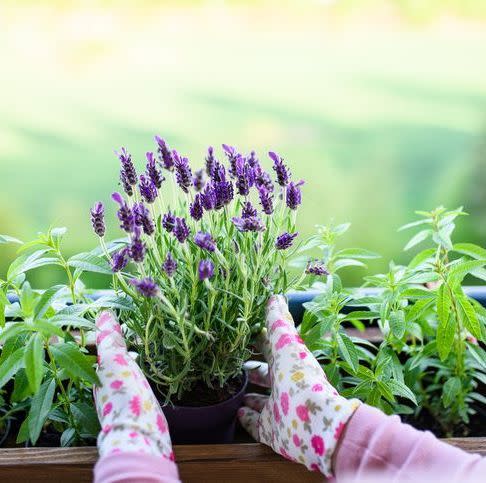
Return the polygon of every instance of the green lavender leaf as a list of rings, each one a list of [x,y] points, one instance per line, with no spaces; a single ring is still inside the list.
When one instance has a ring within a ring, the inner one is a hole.
[[[28,423],[29,435],[32,442],[35,445],[40,435],[43,426],[52,405],[55,391],[55,383],[54,379],[45,381],[41,386],[39,390],[32,398],[30,412],[29,410]]]
[[[457,377],[453,377],[448,379],[445,383],[443,387],[442,396],[442,400],[445,408],[450,407],[459,394],[461,390],[462,385],[461,384],[461,380]]]

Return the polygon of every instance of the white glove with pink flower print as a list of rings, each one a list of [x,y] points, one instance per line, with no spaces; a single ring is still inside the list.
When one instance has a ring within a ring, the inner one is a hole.
[[[303,464],[309,469],[322,472],[326,476],[332,476],[332,459],[342,431],[359,404],[359,400],[348,400],[339,395],[327,380],[324,371],[305,345],[296,330],[284,296],[271,296],[267,307],[266,328],[263,344],[263,352],[268,364],[255,362],[251,362],[250,382],[272,388],[270,396],[258,394],[246,394],[245,404],[239,411],[238,415],[241,423],[255,439],[270,446],[278,453],[289,459]]]
[[[102,429],[99,435],[97,444],[100,456],[123,452],[133,452],[158,456],[174,460],[171,442],[166,419],[161,408],[140,368],[128,353],[120,326],[114,314],[105,310],[98,317],[96,323],[98,331],[96,341],[98,356],[98,367],[97,372],[102,386],[94,388],[95,403]]]

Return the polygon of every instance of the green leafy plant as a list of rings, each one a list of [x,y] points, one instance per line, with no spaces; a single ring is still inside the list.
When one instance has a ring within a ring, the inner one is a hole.
[[[477,406],[486,404],[486,399],[476,389],[486,381],[486,353],[480,343],[485,341],[486,310],[477,302],[466,295],[462,286],[464,278],[470,275],[486,281],[486,249],[469,243],[452,243],[451,238],[457,217],[465,215],[461,208],[451,211],[440,207],[430,212],[416,212],[423,218],[404,226],[401,230],[420,228],[405,246],[406,251],[428,241],[433,244],[415,255],[406,267],[391,263],[388,273],[364,277],[363,289],[351,292],[343,290],[331,270],[326,284],[319,286],[324,292],[308,305],[301,328],[304,339],[322,360],[331,379],[345,395],[355,396],[390,413],[413,414],[413,418],[421,425],[428,418],[437,432],[444,435],[466,434],[471,416],[475,414]],[[356,338],[343,335],[342,323],[355,319],[376,322],[379,341],[375,344]],[[326,250],[333,250],[333,246],[327,246]],[[336,325],[329,324],[330,317]]]
[[[19,245],[19,257],[14,260],[8,269],[5,279],[0,281],[0,389],[3,393],[0,423],[14,418],[21,422],[16,443],[30,442],[35,445],[43,431],[59,433],[62,447],[77,444],[96,437],[99,429],[98,421],[92,402],[92,385],[98,381],[93,366],[96,357],[89,354],[86,348],[87,334],[94,329],[93,315],[100,307],[129,308],[127,300],[108,297],[92,300],[80,280],[84,270],[111,274],[110,267],[94,254],[80,254],[66,259],[60,247],[66,229],[54,227],[45,234],[41,233],[35,240],[25,243],[8,236],[0,236],[0,243],[14,243]],[[43,291],[34,290],[25,276],[29,271],[46,266],[62,267],[66,276],[66,283],[55,285]],[[8,296],[14,297],[12,304]]]

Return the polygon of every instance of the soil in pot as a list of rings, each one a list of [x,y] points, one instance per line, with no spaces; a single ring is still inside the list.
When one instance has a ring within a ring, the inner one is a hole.
[[[237,410],[241,407],[248,382],[248,377],[245,372],[241,377],[229,381],[228,385],[219,389],[214,389],[201,385],[195,387],[193,391],[185,395],[173,405],[166,405],[163,409],[168,423],[173,444],[225,444],[233,442],[234,436]]]

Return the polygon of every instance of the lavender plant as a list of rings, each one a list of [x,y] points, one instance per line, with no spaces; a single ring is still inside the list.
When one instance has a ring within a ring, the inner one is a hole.
[[[195,388],[205,387],[219,394],[226,384],[242,373],[242,364],[251,355],[251,338],[263,328],[265,302],[271,293],[283,293],[298,283],[301,277],[288,275],[286,264],[296,247],[296,214],[301,201],[301,181],[292,181],[289,169],[280,156],[273,152],[269,153],[275,175],[275,183],[254,152],[244,155],[231,146],[222,144],[224,158],[218,157],[212,147],[208,148],[203,169],[193,170],[187,158],[170,148],[164,140],[156,136],[157,154],[147,153],[145,171],[139,175],[129,153],[123,148],[118,155],[121,163],[120,179],[124,194],[113,193],[120,227],[126,234],[125,244],[111,256],[106,249],[100,204],[96,204],[92,211],[93,229],[114,272],[114,287],[133,299],[136,309],[125,317],[129,337],[147,375],[157,386],[166,399],[175,402],[187,399]]]

